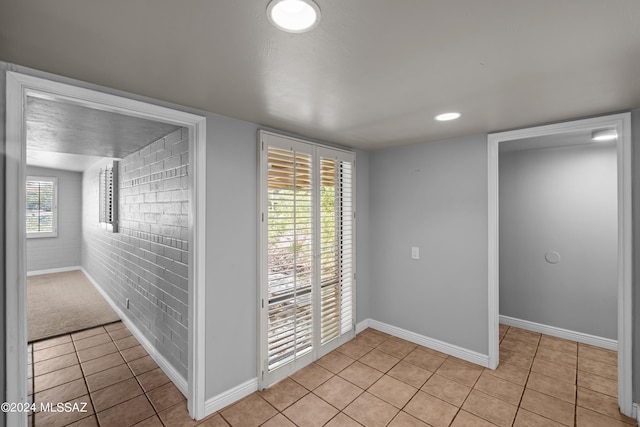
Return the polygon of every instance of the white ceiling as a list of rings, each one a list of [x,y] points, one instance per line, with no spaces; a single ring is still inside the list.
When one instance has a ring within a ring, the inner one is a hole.
[[[82,172],[94,165],[99,161],[105,158],[102,157],[63,153],[40,151],[36,151],[27,149],[26,156],[26,164],[29,166],[40,167],[54,169]]]
[[[316,29],[304,34],[281,33],[269,24],[265,14],[267,0],[240,1],[226,0],[108,0],[3,0],[0,6],[0,59],[37,69],[241,119],[310,137],[360,148],[373,149],[509,129],[640,107],[640,0],[547,0],[525,1],[501,0],[317,0],[323,17]],[[455,122],[435,123],[432,116],[450,110],[462,111],[463,117]]]
[[[83,171],[102,158],[122,158],[165,136],[179,128],[179,126],[89,108],[69,103],[49,100],[28,96],[25,111],[27,134],[27,165],[76,171]]]

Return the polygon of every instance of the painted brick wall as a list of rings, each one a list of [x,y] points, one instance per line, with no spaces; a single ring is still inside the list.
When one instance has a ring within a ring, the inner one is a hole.
[[[103,163],[85,171],[83,178],[83,243],[82,266],[142,332],[163,356],[186,378],[187,374],[188,304],[188,220],[189,216],[188,161],[188,131],[183,128],[173,132],[123,159],[120,163],[119,178],[119,233],[110,233],[98,223],[98,175]],[[125,306],[126,298],[130,299],[129,310]]]

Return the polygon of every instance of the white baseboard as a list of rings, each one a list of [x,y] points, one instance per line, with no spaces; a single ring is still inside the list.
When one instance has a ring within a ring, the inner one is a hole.
[[[210,415],[223,408],[245,397],[258,390],[258,378],[254,378],[235,387],[206,400],[205,405],[205,417]]]
[[[81,270],[81,266],[71,266],[67,267],[55,268],[51,269],[39,270],[28,271],[27,274],[28,277],[32,276],[48,274],[57,273],[59,273],[71,271]]]
[[[356,335],[369,327],[369,319],[366,319],[356,324],[356,331],[355,329]]]
[[[453,345],[417,334],[400,328],[370,319],[366,319],[356,324],[356,333],[360,333],[369,327],[438,351],[483,366],[488,366],[488,356]],[[258,379],[254,378],[209,399],[205,403],[205,417],[237,401],[258,390]]]
[[[483,354],[454,345],[435,339],[431,338],[387,324],[371,319],[367,319],[367,326],[423,346],[470,362],[484,367],[488,367],[489,363],[488,355]]]
[[[518,319],[512,317],[500,315],[499,317],[500,323],[552,336],[595,346],[616,351],[618,350],[618,345],[617,340],[614,340],[569,330],[537,323],[529,321]]]
[[[180,374],[157,350],[152,344],[144,335],[131,321],[115,302],[111,298],[89,274],[84,268],[80,268],[91,283],[109,304],[129,330],[151,357],[176,386],[184,396],[188,396],[188,384],[187,379]]]
[[[640,426],[640,417],[639,404],[637,403],[633,403],[632,406],[632,413],[631,418],[635,418],[638,423]]]

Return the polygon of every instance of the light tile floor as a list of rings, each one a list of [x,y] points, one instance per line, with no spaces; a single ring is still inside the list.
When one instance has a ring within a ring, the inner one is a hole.
[[[387,426],[489,426],[587,426],[610,427],[636,425],[635,421],[620,414],[617,405],[617,357],[616,352],[501,325],[500,367],[493,371],[444,354],[371,329],[364,330],[353,340],[288,378],[263,391],[254,393],[200,422],[202,426]],[[184,398],[121,323],[114,324],[33,344],[31,351],[32,385],[36,402],[88,402],[89,413],[62,414],[38,413],[30,419],[34,426],[195,426],[195,422],[188,417]]]

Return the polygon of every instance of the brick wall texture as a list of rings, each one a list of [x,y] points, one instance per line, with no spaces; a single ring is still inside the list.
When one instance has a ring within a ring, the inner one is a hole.
[[[186,378],[188,354],[188,272],[189,174],[188,132],[186,128],[181,128],[126,157],[120,162],[119,177],[119,225],[117,234],[110,232],[98,222],[98,175],[101,164],[86,171],[83,178],[83,242],[82,265],[92,277],[176,370]],[[125,304],[127,297],[130,301],[128,310]]]

